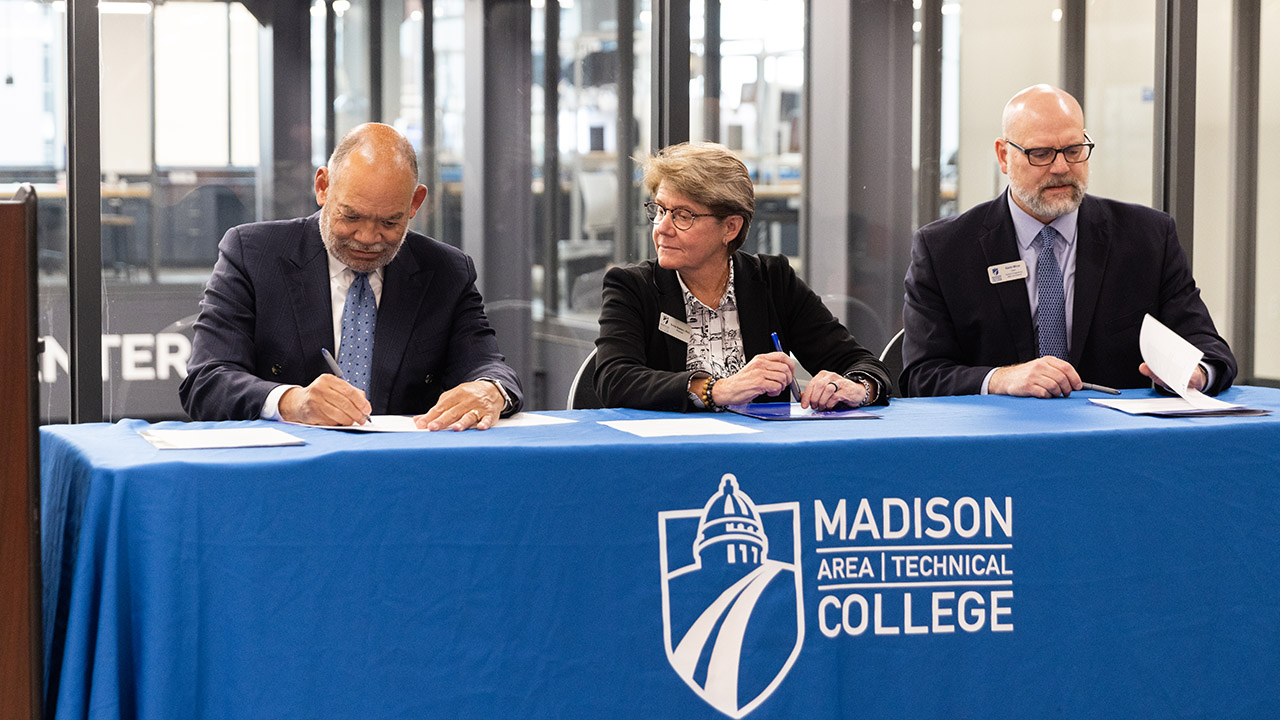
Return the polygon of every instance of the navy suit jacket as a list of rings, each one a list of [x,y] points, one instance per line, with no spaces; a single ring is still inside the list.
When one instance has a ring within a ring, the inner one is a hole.
[[[687,389],[693,372],[685,369],[689,344],[657,329],[662,312],[682,321],[686,319],[684,296],[675,271],[661,268],[654,260],[609,270],[604,280],[594,384],[603,406],[684,412],[694,408]],[[782,344],[809,372],[828,370],[842,374],[857,371],[875,378],[880,390],[876,404],[887,404],[891,388],[886,367],[869,351],[861,346],[829,311],[818,296],[797,277],[784,256],[757,255],[740,252],[733,254],[735,292],[745,358],[775,351],[770,335],[776,331]],[[787,402],[786,390],[781,397],[759,396],[756,402]]]
[[[207,286],[196,325],[187,376],[178,390],[184,408],[194,420],[256,419],[270,390],[283,383],[305,386],[329,370],[320,349],[335,350],[327,253],[319,233],[319,213],[306,218],[249,224],[231,228],[219,244],[219,257]],[[476,275],[472,261],[464,252],[411,231],[394,259],[385,266],[375,332],[369,400],[374,414],[421,414],[432,407],[441,393],[460,383],[487,376],[500,381],[513,401],[512,413],[521,405],[521,387],[515,372],[504,362],[475,284]]]
[[[960,215],[931,223],[917,231],[905,283],[903,370],[899,383],[904,394],[918,396],[976,394],[990,369],[1037,359],[1037,338],[1024,281],[989,283],[987,267],[1020,260],[1007,192]],[[1216,370],[1211,394],[1229,387],[1236,376],[1236,362],[1227,344],[1218,334],[1196,286],[1171,217],[1151,208],[1086,195],[1078,216],[1075,284],[1069,358],[1083,380],[1119,388],[1150,387],[1150,380],[1140,374],[1139,332],[1144,314],[1152,315],[1205,353],[1204,361]]]

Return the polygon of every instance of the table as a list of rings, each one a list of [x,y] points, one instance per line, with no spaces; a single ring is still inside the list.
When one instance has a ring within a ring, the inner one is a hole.
[[[51,707],[58,717],[215,718],[590,718],[1275,717],[1280,711],[1280,416],[1180,419],[1134,417],[1090,404],[1082,393],[1060,400],[966,397],[894,401],[876,420],[774,423],[725,414],[714,418],[759,433],[646,439],[604,425],[600,421],[678,418],[669,414],[614,410],[550,412],[575,424],[435,434],[372,435],[290,427],[304,447],[159,452],[136,435],[142,421],[42,428],[46,640]],[[1280,411],[1280,389],[1230,389],[1223,399]]]

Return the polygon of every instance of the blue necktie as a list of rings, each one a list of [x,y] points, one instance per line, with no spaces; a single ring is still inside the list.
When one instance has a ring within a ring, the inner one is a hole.
[[[1039,351],[1041,356],[1051,355],[1068,361],[1067,334],[1065,312],[1065,299],[1062,272],[1054,253],[1054,243],[1061,236],[1052,226],[1045,226],[1037,237],[1040,247],[1037,255],[1036,272],[1038,329]]]
[[[342,330],[338,362],[346,381],[368,395],[371,372],[371,362],[377,310],[376,301],[366,273],[355,272],[355,279],[349,287],[342,316]]]

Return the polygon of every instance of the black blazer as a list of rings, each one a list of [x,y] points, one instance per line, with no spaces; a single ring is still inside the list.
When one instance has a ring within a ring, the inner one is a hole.
[[[1016,280],[992,285],[987,278],[987,267],[1020,260],[1007,192],[960,215],[931,223],[916,232],[905,287],[902,393],[909,396],[979,394],[982,381],[992,368],[1025,362],[1037,358],[1037,340],[1025,283]],[[1236,374],[1236,362],[1226,342],[1219,336],[1192,276],[1171,216],[1150,208],[1086,195],[1079,212],[1070,361],[1085,381],[1121,388],[1149,387],[1151,382],[1137,371],[1141,359],[1138,338],[1143,316],[1149,313],[1206,353],[1204,360],[1216,370],[1212,394],[1230,386]]]
[[[306,218],[243,225],[230,229],[219,244],[219,257],[207,286],[196,324],[188,372],[178,391],[185,411],[195,420],[257,419],[268,393],[279,384],[307,385],[328,370],[320,348],[335,352],[327,254],[319,232],[318,213]],[[476,274],[471,259],[460,250],[410,231],[396,257],[385,268],[376,325],[369,399],[374,414],[422,414],[432,407],[441,393],[460,383],[484,377],[498,379],[511,397],[515,411],[521,406],[522,391],[518,377],[504,362],[475,284]]]
[[[663,269],[652,259],[639,264],[609,269],[604,281],[594,385],[604,406],[675,411],[694,410],[687,389],[693,372],[685,369],[688,344],[657,329],[661,313],[686,321],[683,294],[675,271]],[[775,351],[769,334],[776,331],[782,343],[812,374],[824,369],[843,374],[856,370],[876,379],[879,389],[877,404],[887,404],[890,386],[887,370],[872,353],[861,346],[824,306],[819,297],[797,277],[784,256],[755,255],[739,252],[734,254],[735,290],[745,357]],[[786,397],[760,396],[758,402],[785,401]]]

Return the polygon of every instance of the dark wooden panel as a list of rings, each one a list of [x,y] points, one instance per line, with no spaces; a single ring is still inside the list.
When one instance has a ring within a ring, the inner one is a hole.
[[[0,626],[0,708],[2,720],[39,718],[42,676],[40,620],[39,511],[37,425],[35,266],[34,259],[36,206],[34,191],[25,185],[12,200],[0,201],[0,339],[0,370],[6,380],[10,412],[0,413]]]

